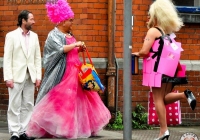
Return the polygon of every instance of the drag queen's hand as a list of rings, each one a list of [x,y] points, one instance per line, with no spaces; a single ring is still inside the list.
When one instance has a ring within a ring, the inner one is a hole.
[[[140,52],[136,52],[132,53],[132,55],[140,56],[139,53]]]
[[[78,47],[85,45],[84,44],[84,42],[79,41],[74,44]]]
[[[78,51],[81,52],[85,51],[86,47],[84,42],[81,42],[81,46],[80,44]]]

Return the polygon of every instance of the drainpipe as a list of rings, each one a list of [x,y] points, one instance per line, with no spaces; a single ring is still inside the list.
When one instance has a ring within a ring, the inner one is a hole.
[[[115,78],[116,74],[115,61],[115,54],[114,56],[115,50],[115,31],[115,8],[116,0],[108,0],[108,63],[106,75],[108,76],[107,91],[108,92],[107,97],[107,106],[110,111],[112,115],[115,115],[116,108],[115,95]]]

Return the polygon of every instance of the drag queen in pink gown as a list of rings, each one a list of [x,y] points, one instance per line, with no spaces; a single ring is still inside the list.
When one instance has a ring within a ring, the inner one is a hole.
[[[46,43],[53,40],[56,41],[49,44],[56,44],[56,48],[60,42],[58,36],[63,37],[65,44],[61,45],[62,46],[66,44],[73,48],[64,55],[65,63],[63,66],[65,70],[61,79],[58,84],[55,84],[37,103],[35,107],[29,124],[26,133],[28,136],[36,138],[54,138],[52,137],[74,139],[79,138],[87,138],[95,135],[108,124],[111,117],[110,113],[102,101],[98,93],[93,91],[84,90],[81,85],[79,81],[78,75],[79,71],[76,66],[82,63],[79,59],[78,52],[81,51],[81,46],[76,41],[73,35],[63,34],[63,29],[68,29],[67,27],[59,26],[57,27],[49,33]],[[72,16],[68,19],[64,19],[66,20],[65,25],[71,26]],[[53,48],[48,46],[46,44],[44,51],[44,53]],[[55,50],[54,56],[57,52]],[[57,50],[63,50],[61,48]],[[45,59],[46,54],[43,58]],[[72,45],[77,44],[74,46]],[[48,77],[48,75],[45,76]]]

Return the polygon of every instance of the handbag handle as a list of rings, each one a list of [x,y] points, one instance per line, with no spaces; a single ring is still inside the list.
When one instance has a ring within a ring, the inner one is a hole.
[[[93,63],[89,54],[87,48],[85,48],[86,53],[91,65],[93,66]],[[82,52],[83,56],[83,62],[85,66],[86,64],[84,52]]]

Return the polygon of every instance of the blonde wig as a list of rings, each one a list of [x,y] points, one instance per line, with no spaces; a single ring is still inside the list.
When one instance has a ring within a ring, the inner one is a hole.
[[[154,4],[151,4],[149,12],[150,19],[147,25],[148,29],[149,28],[156,26],[160,26],[165,32],[167,34],[174,32],[179,31],[182,26],[183,26],[183,22],[181,18],[179,17],[176,9],[174,5],[171,1],[172,0],[157,0],[152,3]]]

